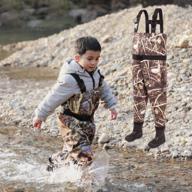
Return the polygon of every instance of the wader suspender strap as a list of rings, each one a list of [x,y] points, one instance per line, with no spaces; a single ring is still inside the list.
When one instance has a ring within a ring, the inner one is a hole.
[[[65,109],[63,113],[65,115],[71,116],[74,117],[80,121],[91,121],[92,117],[91,115],[80,115],[73,112],[69,109]],[[74,73],[70,73],[70,75],[72,75],[76,81],[80,89],[81,93],[82,93],[86,92],[86,88],[84,82],[79,76],[79,75]]]
[[[160,33],[163,33],[163,18],[162,9],[158,8],[157,9],[156,8],[152,17],[152,20],[149,20],[148,14],[146,10],[141,10],[138,14],[136,18],[135,23],[134,32],[137,33],[141,16],[143,12],[145,15],[145,25],[146,23],[145,29],[145,33],[150,33],[149,31],[149,27],[151,24],[151,33],[156,33],[156,25],[159,24],[160,26]],[[133,54],[133,59],[138,60],[166,60],[166,55],[139,55]],[[157,19],[157,18],[159,14],[159,19]]]
[[[86,92],[86,88],[84,82],[79,76],[80,75],[78,75],[74,73],[70,73],[70,75],[72,75],[76,81],[81,91],[81,93],[82,93]],[[99,88],[101,86],[103,81],[104,77],[100,72],[100,70],[98,70],[99,76],[100,74],[99,83]]]
[[[136,33],[138,32],[139,24],[141,17],[142,13],[144,13],[145,17],[145,33],[150,33],[149,31],[149,27],[151,23],[151,33],[155,33],[156,31],[156,25],[159,24],[160,26],[160,33],[163,33],[163,18],[162,9],[158,8],[157,9],[156,8],[152,17],[152,20],[149,20],[149,18],[148,14],[146,10],[141,10],[138,14],[134,23],[135,23],[134,32]],[[157,17],[159,13],[159,18],[157,21]]]
[[[136,18],[134,24],[135,22],[134,32],[136,33],[138,31],[140,19],[143,12],[145,16],[145,29],[146,33],[149,33],[149,19],[148,14],[146,10],[141,10],[138,14]]]
[[[91,121],[93,116],[93,114],[91,115],[81,115],[74,113],[69,109],[65,109],[63,113],[64,115],[68,115],[74,117],[79,120],[82,121]],[[86,92],[86,88],[83,80],[81,79],[80,79],[79,75],[78,75],[74,73],[70,73],[70,75],[72,75],[76,81],[81,91],[81,93],[82,93]],[[99,82],[99,86],[103,85],[102,84],[102,82],[104,78],[103,74],[102,76],[99,70],[98,71],[98,72],[100,76]]]
[[[152,33],[155,33],[156,31],[156,25],[159,24],[160,26],[160,33],[163,33],[163,18],[162,9],[158,9],[160,8],[156,9],[155,10],[155,11],[152,17],[151,30]],[[159,13],[159,20],[157,20],[157,17]]]
[[[102,86],[102,83],[104,79],[104,77],[100,72],[100,70],[98,70],[98,72],[100,76],[99,83],[99,87]]]
[[[81,121],[89,121],[91,120],[91,116],[87,115],[81,115],[74,113],[69,109],[65,109],[63,113],[65,115],[71,116],[76,118],[77,119]],[[86,92],[86,88],[84,82],[79,76],[80,75],[78,75],[74,73],[70,73],[70,75],[72,75],[76,81],[80,89],[81,93],[82,93]]]
[[[70,75],[72,75],[76,81],[80,89],[81,93],[82,93],[86,92],[86,88],[84,82],[79,76],[80,75],[78,75],[74,73],[70,73]]]

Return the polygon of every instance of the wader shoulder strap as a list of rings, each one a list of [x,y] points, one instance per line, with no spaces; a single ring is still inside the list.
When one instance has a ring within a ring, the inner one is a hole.
[[[159,24],[160,26],[160,33],[163,33],[163,16],[162,9],[158,8],[157,9],[156,8],[152,17],[151,30],[152,33],[155,33],[156,31],[156,25]],[[159,19],[157,19],[157,18],[159,14]]]
[[[86,92],[86,88],[84,82],[80,77],[78,77],[80,76],[75,73],[70,73],[70,75],[72,75],[76,81],[81,91],[81,93],[82,93]]]
[[[152,17],[152,20],[149,20],[148,12],[145,10],[144,9],[139,11],[139,12],[134,23],[135,23],[134,31],[135,33],[137,32],[139,27],[139,23],[141,18],[142,13],[144,13],[145,17],[145,33],[151,33],[155,33],[156,31],[156,25],[159,24],[160,26],[160,33],[163,33],[163,18],[162,9],[158,8],[157,9],[156,8]],[[159,19],[157,19],[157,18],[159,14]],[[150,31],[150,25],[151,27],[151,32]]]
[[[145,15],[146,29],[146,33],[156,33],[156,25],[159,24],[160,26],[160,33],[163,33],[163,16],[162,9],[158,8],[154,10],[154,12],[151,20],[149,20],[147,11],[145,10],[141,10],[138,14],[136,18],[136,22],[135,23],[136,25],[134,31],[137,33],[140,20],[140,18],[143,12]],[[133,54],[133,59],[138,60],[166,60],[166,55],[162,55],[142,54],[144,55],[138,54]],[[142,38],[144,38],[149,39],[147,38],[151,37],[151,34],[150,34],[146,36],[144,35],[146,34],[142,34]],[[148,29],[151,27],[151,30]]]
[[[142,13],[144,13],[145,17],[145,32],[148,33],[149,33],[149,19],[148,14],[146,10],[140,10],[136,18],[134,24],[135,22],[134,32],[137,32],[139,27],[139,24]]]
[[[100,70],[98,70],[99,76],[100,74],[99,83],[99,87],[102,86],[103,80],[104,80],[104,76],[100,73]]]

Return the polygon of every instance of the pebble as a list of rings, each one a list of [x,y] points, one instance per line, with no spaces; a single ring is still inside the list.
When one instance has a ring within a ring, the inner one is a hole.
[[[26,49],[22,49],[20,44],[16,44],[14,48],[16,50],[18,45],[18,52],[6,59],[0,62],[0,66],[4,66],[8,63],[12,66],[20,67],[25,66],[46,66],[59,68],[63,63],[63,59],[67,58],[72,56],[72,52],[71,41],[75,40],[77,36],[89,34],[93,34],[105,45],[102,51],[102,61],[100,65],[106,80],[113,88],[119,101],[117,107],[119,115],[118,119],[112,123],[109,119],[109,112],[101,106],[99,108],[96,114],[95,119],[97,127],[96,135],[99,139],[99,144],[110,143],[121,148],[125,148],[133,146],[143,150],[147,144],[154,136],[154,121],[150,105],[147,106],[143,131],[143,137],[128,145],[124,140],[125,135],[132,131],[133,113],[132,72],[131,74],[132,62],[131,56],[133,23],[132,22],[135,15],[140,9],[140,7],[135,7],[126,11],[122,11],[121,22],[119,22],[119,15],[121,11],[116,14],[112,14],[82,25],[80,25],[72,29],[63,31],[48,38],[43,38],[35,41],[23,42],[22,45]],[[191,136],[188,130],[192,124],[191,114],[192,104],[192,96],[191,82],[192,68],[191,61],[192,53],[190,48],[191,44],[191,32],[183,20],[186,20],[192,27],[192,21],[187,18],[192,18],[191,7],[185,9],[172,5],[169,7],[161,6],[165,13],[165,28],[168,35],[167,47],[168,55],[168,86],[167,90],[168,94],[167,113],[166,113],[168,121],[166,131],[168,146],[160,148],[162,155],[175,157],[184,156],[190,156],[192,147]],[[31,127],[32,118],[34,110],[50,89],[55,81],[15,80],[2,75],[0,78],[0,87],[1,91],[0,102],[0,116],[2,123],[10,124],[15,123],[16,127],[22,126]],[[57,113],[47,119],[44,130],[56,137],[59,133],[56,124],[54,120]],[[153,10],[153,7],[149,7],[149,12]],[[103,28],[104,25],[106,30],[97,30]],[[171,20],[167,18],[171,14]],[[155,153],[153,149],[149,152]],[[65,41],[62,40],[65,36]],[[186,18],[181,20],[180,18]],[[127,34],[122,36],[121,34]]]

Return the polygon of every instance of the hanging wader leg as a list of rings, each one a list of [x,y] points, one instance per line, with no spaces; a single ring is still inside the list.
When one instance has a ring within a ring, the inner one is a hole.
[[[126,140],[130,142],[142,136],[142,127],[144,120],[147,103],[148,99],[152,106],[152,110],[154,117],[155,121],[156,137],[147,145],[151,148],[157,147],[165,142],[164,132],[166,119],[165,115],[166,101],[167,73],[166,64],[166,52],[165,48],[166,40],[166,36],[163,32],[163,18],[161,9],[156,9],[151,20],[148,19],[148,14],[146,10],[141,10],[137,16],[135,32],[133,43],[133,80],[134,102],[134,127],[132,133],[126,137]],[[146,23],[146,33],[137,33],[140,18],[142,13],[146,14],[145,15]],[[156,28],[156,24],[160,24],[160,33],[155,33]],[[151,24],[151,33],[149,33],[149,27]],[[159,13],[159,20],[156,19]]]
[[[147,105],[148,96],[147,95],[147,90],[144,82],[144,78],[142,68],[141,62],[137,60],[134,60],[132,67],[133,87],[133,92],[134,98],[133,96],[134,102],[134,120],[133,129],[132,133],[126,136],[125,139],[129,142],[131,142],[142,137],[142,129],[144,121],[146,107]],[[137,28],[134,32],[136,33],[138,29],[139,21],[142,14],[143,13],[144,13],[146,22],[145,29],[146,29],[146,33],[149,33],[148,14],[146,10],[141,10],[137,16],[136,19],[136,23],[138,23]],[[133,46],[136,48],[138,48],[138,43]]]

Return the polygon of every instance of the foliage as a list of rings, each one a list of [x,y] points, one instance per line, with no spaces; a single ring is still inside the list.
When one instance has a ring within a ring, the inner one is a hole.
[[[63,10],[69,9],[70,5],[70,0],[0,0],[0,7],[3,7],[3,9],[10,10],[12,9],[19,10],[25,7],[25,6],[29,6],[34,8],[37,9],[43,7],[49,7],[49,8],[54,10],[65,9]]]
[[[1,7],[5,10],[10,10],[14,9],[19,10],[22,8],[22,1],[20,0],[0,0],[0,7]]]
[[[3,10],[10,10],[14,9],[16,10],[20,10],[27,6],[30,7],[32,7],[36,9],[43,7],[49,7],[49,9],[53,11],[57,10],[58,12],[63,10],[67,10],[73,7],[85,7],[90,4],[97,4],[110,5],[110,4],[115,2],[115,0],[0,0],[0,8]],[[176,4],[180,6],[185,6],[189,4],[192,5],[192,0],[160,0],[162,1],[156,0],[118,0],[123,2],[127,1],[130,2],[130,6],[141,4],[145,7],[153,5],[173,4]]]

